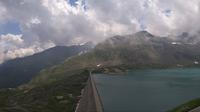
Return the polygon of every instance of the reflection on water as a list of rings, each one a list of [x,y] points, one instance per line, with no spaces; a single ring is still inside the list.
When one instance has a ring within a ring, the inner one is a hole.
[[[100,94],[102,99],[105,112],[164,112],[190,100],[200,97],[200,69],[188,69],[162,69],[140,70],[134,70],[129,72],[124,75],[115,75],[95,74],[94,77]]]

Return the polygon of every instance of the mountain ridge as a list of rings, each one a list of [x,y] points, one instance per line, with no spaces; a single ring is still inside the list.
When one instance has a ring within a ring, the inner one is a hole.
[[[76,104],[79,101],[76,99],[80,98],[81,90],[85,85],[88,76],[90,71],[95,72],[101,72],[108,74],[112,72],[122,72],[131,69],[139,69],[153,68],[186,67],[199,67],[200,55],[200,51],[197,51],[200,47],[199,43],[189,44],[164,37],[160,38],[151,34],[147,32],[139,32],[139,33],[130,35],[120,36],[116,36],[109,38],[102,42],[96,45],[93,49],[86,53],[75,55],[67,59],[63,62],[55,66],[48,68],[44,69],[32,78],[30,82],[15,89],[7,89],[4,91],[0,91],[0,110],[4,110],[8,111],[17,110],[22,111],[22,109],[28,112],[37,112],[41,111],[54,112],[65,110],[72,112],[75,110]],[[57,99],[58,97],[63,99]]]
[[[153,68],[182,67],[187,67],[192,66],[199,67],[200,57],[200,50],[199,52],[200,45],[199,43],[193,44],[189,44],[182,42],[174,41],[173,39],[164,37],[158,37],[151,34],[145,31],[143,31],[130,35],[120,36],[116,36],[109,38],[95,46],[94,49],[87,53],[78,56],[74,56],[74,57],[67,60],[61,64],[51,68],[46,69],[39,73],[38,77],[36,77],[32,80],[30,84],[32,85],[44,83],[50,83],[56,79],[60,80],[59,77],[64,77],[71,74],[75,71],[81,69],[97,69],[99,64],[100,68],[121,67],[125,67],[134,69],[135,68]]]
[[[39,53],[29,56],[23,58],[19,58],[7,61],[0,66],[0,88],[5,88],[9,87],[10,88],[15,87],[21,84],[26,83],[30,80],[41,70],[52,66],[58,64],[62,63],[66,58],[76,55],[83,51],[87,51],[91,49],[89,46],[85,45],[76,45],[72,46],[58,46],[51,48]]]

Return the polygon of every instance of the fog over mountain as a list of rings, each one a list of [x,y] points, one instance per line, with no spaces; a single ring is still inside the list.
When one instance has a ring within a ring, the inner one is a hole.
[[[200,30],[200,26],[198,25],[200,17],[199,6],[200,8],[200,0],[194,0],[184,1],[180,0],[0,0],[0,63],[13,58],[27,56],[51,47],[58,45],[66,45],[79,44],[85,42],[92,41],[96,43],[100,42],[111,36],[132,34],[141,30],[145,30],[160,37],[166,36],[169,37],[180,35],[185,31],[195,38],[199,38],[198,33]]]

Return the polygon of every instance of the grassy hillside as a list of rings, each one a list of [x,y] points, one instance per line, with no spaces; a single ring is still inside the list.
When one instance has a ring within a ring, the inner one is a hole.
[[[78,72],[70,76],[67,75],[61,79],[48,84],[33,87],[33,88],[14,89],[14,90],[5,89],[0,91],[0,111],[3,112],[74,112],[75,107],[81,93],[81,88],[82,90],[85,85],[88,77],[88,71],[80,70],[78,74]]]
[[[187,112],[199,106],[200,106],[200,98],[198,99],[196,99],[185,103],[177,107],[170,111],[168,112]]]
[[[83,46],[57,46],[44,51],[27,57],[14,59],[6,62],[1,65],[0,68],[0,88],[9,88],[16,87],[22,84],[29,82],[37,73],[43,69],[48,68],[54,65],[60,64],[61,63],[67,58],[78,54],[81,52],[82,52],[86,51],[90,49],[89,46],[85,45],[81,45]]]

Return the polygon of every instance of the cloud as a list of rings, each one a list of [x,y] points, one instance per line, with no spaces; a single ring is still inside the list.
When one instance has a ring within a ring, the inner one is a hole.
[[[6,9],[0,1],[0,10],[1,8],[0,13],[0,23],[6,22],[5,21],[6,19],[10,17],[7,15],[7,10]]]
[[[12,45],[18,45],[22,44],[24,40],[20,37],[22,37],[22,35],[18,35],[8,34],[6,35],[1,35],[0,40],[0,42],[10,43]]]
[[[22,35],[18,35],[8,34],[6,35],[1,35],[0,38],[0,63],[3,63],[4,61],[20,57],[22,57],[34,54],[35,53],[39,52],[45,49],[55,46],[53,43],[51,43],[40,45],[42,43],[35,43],[29,46],[27,46],[22,38]]]
[[[16,54],[24,53],[20,52],[18,53],[14,51],[20,49],[24,49],[35,48],[33,46],[37,45],[40,49],[47,48],[42,45],[47,45],[51,44],[56,45],[66,45],[77,44],[89,41],[98,42],[103,40],[108,37],[116,35],[122,35],[127,34],[134,33],[140,30],[146,30],[154,34],[159,35],[164,35],[179,34],[183,32],[195,33],[199,31],[200,27],[198,24],[200,18],[200,14],[199,10],[200,2],[199,0],[191,0],[187,1],[177,0],[0,0],[0,23],[4,23],[6,21],[14,21],[18,23],[20,28],[21,37],[20,37],[23,41],[20,45],[13,42],[4,40],[6,42],[6,46],[12,46],[8,47],[11,53],[12,51]],[[0,51],[9,51],[5,48],[1,48]],[[10,50],[13,46],[17,49],[13,50]]]
[[[36,49],[33,47],[30,47],[26,48],[21,48],[17,49],[9,50],[8,51],[4,53],[4,60],[6,60],[13,59],[18,57],[22,57],[34,54],[36,52],[38,52],[42,50],[40,49]]]

